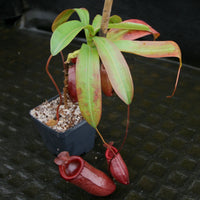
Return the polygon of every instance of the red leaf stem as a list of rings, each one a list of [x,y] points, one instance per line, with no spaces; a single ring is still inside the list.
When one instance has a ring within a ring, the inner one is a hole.
[[[127,138],[129,125],[130,121],[130,105],[128,105],[127,108],[127,117],[126,128],[125,135],[121,144],[119,148],[117,153],[119,153],[123,147]]]
[[[59,95],[60,99],[59,105],[57,107],[56,118],[57,116],[57,121],[59,121],[59,108],[62,103],[62,96],[60,91],[55,81],[49,71],[49,64],[52,58],[52,55],[50,55],[47,61],[46,68],[45,67],[46,71],[47,75],[48,75],[55,87]]]

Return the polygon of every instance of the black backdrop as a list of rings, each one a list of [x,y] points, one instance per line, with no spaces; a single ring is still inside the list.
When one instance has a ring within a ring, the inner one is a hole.
[[[200,51],[200,0],[171,0],[165,1],[151,0],[114,0],[113,5],[112,14],[116,14],[120,15],[123,19],[134,18],[142,19],[148,23],[159,32],[161,33],[159,40],[173,40],[177,42],[181,48],[183,56],[183,61],[184,63],[200,67],[199,61]],[[84,7],[88,9],[92,19],[97,13],[101,15],[104,2],[104,0],[0,0],[0,18],[7,21],[10,19],[14,20],[24,14],[24,13],[33,9],[38,9],[47,12],[51,12],[57,14],[61,11],[68,8],[80,7]]]

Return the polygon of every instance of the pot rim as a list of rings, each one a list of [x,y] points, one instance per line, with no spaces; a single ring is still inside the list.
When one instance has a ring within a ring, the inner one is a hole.
[[[85,119],[84,119],[77,124],[72,127],[68,129],[63,132],[55,131],[57,130],[53,129],[45,124],[43,123],[32,115],[31,112],[34,109],[41,105],[40,103],[39,105],[38,105],[30,110],[29,113],[29,114],[33,120],[36,120],[38,122],[44,127],[52,131],[53,134],[58,135],[59,133],[59,135],[70,134],[72,132],[73,132],[74,129],[78,129],[79,128],[83,125],[87,123]],[[55,95],[57,96],[54,96],[47,100],[49,102],[50,102],[58,97],[59,97],[59,95]]]

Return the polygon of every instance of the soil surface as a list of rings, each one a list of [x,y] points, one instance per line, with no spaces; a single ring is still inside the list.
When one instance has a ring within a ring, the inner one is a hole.
[[[68,108],[65,108],[65,105],[61,105],[59,109],[59,121],[57,121],[56,115],[57,107],[60,101],[60,99],[59,97],[54,100],[50,101],[51,102],[47,101],[43,102],[42,104],[31,110],[31,115],[43,123],[49,126],[53,129],[59,132],[63,132],[79,123],[79,122],[83,120],[80,109],[79,108],[78,103],[73,103],[69,97],[67,101],[68,105]]]

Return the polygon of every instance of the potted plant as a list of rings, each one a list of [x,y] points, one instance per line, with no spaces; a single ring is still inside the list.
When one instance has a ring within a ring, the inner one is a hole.
[[[100,121],[102,112],[102,92],[108,96],[112,96],[114,92],[124,103],[128,105],[126,134],[124,140],[125,141],[128,132],[129,116],[129,106],[132,102],[134,91],[132,76],[127,63],[122,53],[123,52],[135,54],[141,56],[153,58],[166,57],[177,57],[180,63],[174,88],[172,94],[167,97],[172,97],[175,93],[182,64],[181,57],[181,52],[179,46],[174,41],[155,41],[160,34],[145,22],[137,19],[131,19],[124,21],[117,15],[110,16],[112,4],[112,0],[105,0],[105,2],[102,16],[97,14],[90,25],[89,12],[84,8],[66,9],[57,16],[52,25],[52,29],[53,33],[51,37],[50,46],[51,54],[47,62],[46,71],[58,91],[59,97],[56,115],[43,126],[43,128],[52,127],[58,124],[60,119],[60,106],[64,103],[67,108],[70,100],[80,108],[81,115],[84,119],[81,123],[88,126],[90,131],[86,131],[88,135],[83,137],[87,140],[92,139],[92,144],[87,150],[83,149],[77,153],[75,150],[74,142],[70,150],[69,143],[67,147],[51,150],[55,155],[63,151],[67,151],[74,155],[79,155],[89,150],[94,144],[95,131],[98,133],[107,149],[106,157],[112,173],[116,180],[118,179],[116,173],[111,161],[115,162],[114,166],[120,163],[114,159],[118,154],[122,146],[117,150],[112,144],[108,144],[103,138],[97,127]],[[61,54],[64,68],[64,87],[62,94],[49,71],[49,64],[52,57]],[[83,29],[87,41],[82,44],[80,48],[73,52],[69,53],[65,60],[62,52]],[[154,41],[144,41],[135,40],[151,34],[154,36]],[[68,20],[73,13],[77,13],[81,20]],[[56,137],[59,133],[54,133],[54,138],[46,141],[47,142],[53,143],[57,140]],[[67,130],[71,136],[76,134],[70,132],[79,124]],[[45,138],[49,131],[43,130],[43,137]],[[84,133],[80,133],[74,140],[78,140]],[[129,182],[122,177],[120,180],[126,184]],[[79,148],[84,143],[77,143]],[[122,160],[120,165],[124,165]],[[129,176],[126,172],[124,176]],[[123,170],[127,171],[126,166]],[[65,160],[69,160],[67,157]]]

